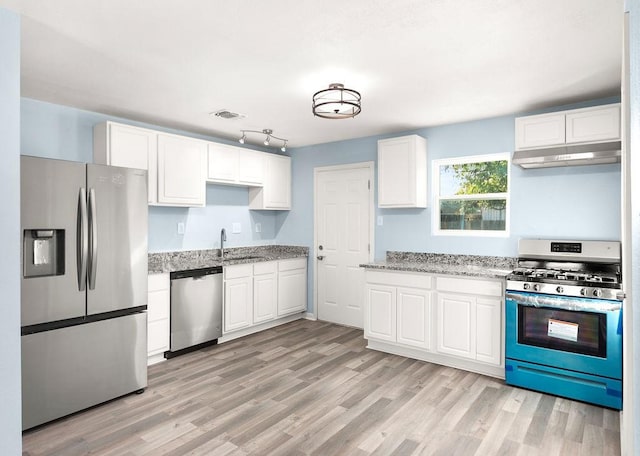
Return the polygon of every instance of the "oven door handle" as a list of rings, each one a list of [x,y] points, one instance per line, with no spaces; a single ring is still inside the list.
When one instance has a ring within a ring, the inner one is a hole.
[[[619,301],[589,298],[583,298],[563,297],[546,295],[542,294],[526,293],[528,294],[506,291],[505,298],[514,300],[517,304],[530,307],[548,307],[571,311],[584,311],[602,313],[621,310],[623,304]]]

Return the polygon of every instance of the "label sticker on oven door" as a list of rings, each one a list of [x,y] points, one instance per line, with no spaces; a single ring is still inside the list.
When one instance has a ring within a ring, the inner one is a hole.
[[[578,338],[578,329],[579,325],[575,323],[562,321],[559,320],[549,319],[548,324],[548,336],[575,342],[577,342]]]

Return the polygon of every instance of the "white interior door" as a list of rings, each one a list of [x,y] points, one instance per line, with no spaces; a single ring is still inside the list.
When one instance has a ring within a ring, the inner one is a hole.
[[[315,225],[316,241],[315,245],[316,296],[318,319],[360,328],[363,328],[364,278],[364,270],[358,266],[371,260],[373,203],[372,194],[373,163],[368,162],[334,167],[315,168]]]

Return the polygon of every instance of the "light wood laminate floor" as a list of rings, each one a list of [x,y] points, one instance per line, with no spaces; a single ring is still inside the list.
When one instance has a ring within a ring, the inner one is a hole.
[[[23,455],[208,455],[494,455],[619,455],[619,412],[512,387],[499,380],[472,373],[366,349],[362,331],[326,323],[302,320],[170,360],[149,368],[149,386],[142,395],[130,395],[23,434]]]

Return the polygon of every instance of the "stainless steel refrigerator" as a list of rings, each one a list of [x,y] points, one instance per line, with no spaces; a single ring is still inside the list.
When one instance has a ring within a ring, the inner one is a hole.
[[[22,245],[21,298],[23,430],[135,391],[143,390],[147,384],[146,358],[147,352],[147,171],[24,156],[21,160],[21,227]]]

